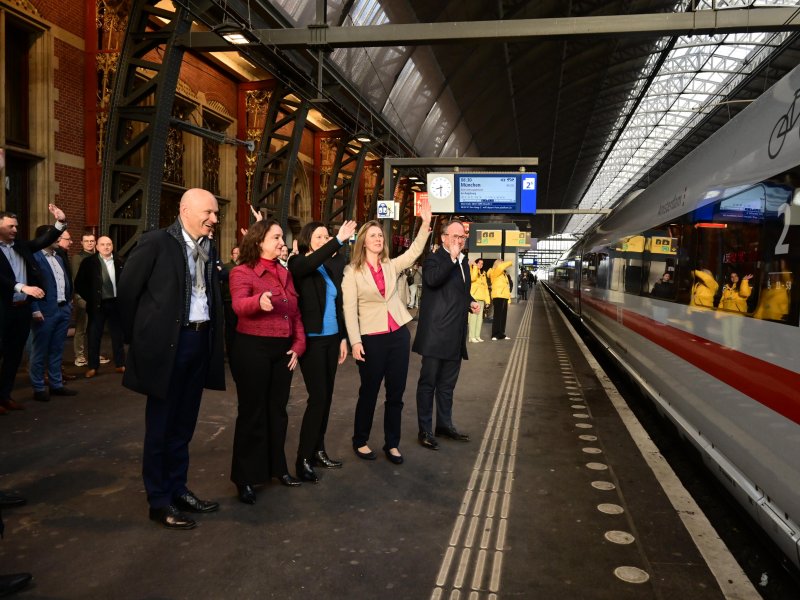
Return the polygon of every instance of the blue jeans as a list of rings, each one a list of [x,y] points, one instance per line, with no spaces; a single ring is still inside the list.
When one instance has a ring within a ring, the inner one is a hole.
[[[63,387],[62,372],[62,362],[64,346],[67,335],[71,313],[71,305],[68,303],[63,306],[57,308],[56,312],[45,316],[43,321],[33,321],[32,327],[33,337],[29,374],[34,391],[45,391],[44,372],[46,364],[50,387],[54,389]]]

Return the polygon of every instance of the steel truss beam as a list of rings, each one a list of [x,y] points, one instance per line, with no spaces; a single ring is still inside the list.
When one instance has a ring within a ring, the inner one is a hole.
[[[251,195],[251,204],[258,209],[266,209],[268,217],[278,220],[283,230],[287,228],[293,184],[303,132],[310,104],[306,100],[299,101],[293,96],[294,92],[283,83],[279,83],[271,95],[263,132],[259,145],[258,154]],[[287,135],[278,132],[291,124],[291,134]],[[275,152],[269,153],[273,143],[276,147]]]
[[[158,228],[165,152],[178,77],[185,49],[176,43],[177,38],[191,29],[192,17],[188,10],[178,4],[175,12],[156,6],[159,0],[133,0],[123,48],[120,56],[110,108],[107,145],[104,155],[101,189],[101,232],[108,232],[119,254],[126,254],[144,231]]]
[[[343,137],[339,139],[335,161],[332,170],[323,208],[323,222],[329,227],[335,223],[340,223],[354,218],[357,196],[367,152],[368,145],[364,143],[359,143],[355,136]]]
[[[800,30],[800,17],[794,7],[772,7],[741,10],[706,10],[691,12],[555,18],[401,24],[388,24],[373,26],[322,27],[278,29],[257,29],[252,32],[263,45],[285,49],[300,48],[379,47],[477,41],[495,41],[516,42],[539,38],[556,38],[590,36],[628,36],[647,35],[651,37],[763,31]],[[190,48],[211,51],[230,51],[230,45],[213,32],[193,32],[184,36],[183,41]]]

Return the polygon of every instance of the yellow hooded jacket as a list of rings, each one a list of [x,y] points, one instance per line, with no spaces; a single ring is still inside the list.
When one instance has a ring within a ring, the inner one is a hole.
[[[475,301],[482,301],[487,304],[491,302],[486,275],[475,265],[470,265],[471,281],[471,295]]]
[[[506,299],[510,299],[511,295],[508,284],[508,280],[504,270],[513,265],[513,261],[502,261],[504,262],[495,261],[492,267],[487,272],[487,276],[491,283],[491,299],[499,298]]]

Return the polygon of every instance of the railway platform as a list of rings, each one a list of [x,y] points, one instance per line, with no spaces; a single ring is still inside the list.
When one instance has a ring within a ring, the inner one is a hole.
[[[686,599],[759,598],[756,592],[697,513],[666,465],[616,397],[609,381],[597,372],[550,297],[537,286],[528,301],[510,305],[507,334],[513,339],[492,342],[484,324],[484,344],[469,344],[470,360],[463,363],[454,406],[455,425],[472,437],[468,444],[441,438],[438,452],[417,444],[415,390],[420,360],[412,353],[403,420],[403,465],[395,466],[380,455],[377,461],[358,460],[351,449],[352,422],[359,376],[351,357],[340,369],[326,443],[329,454],[346,462],[341,470],[319,470],[321,482],[288,489],[275,482],[260,489],[255,506],[239,503],[229,478],[236,400],[232,379],[227,392],[206,392],[191,451],[190,487],[198,496],[221,502],[220,512],[199,516],[197,529],[186,532],[167,531],[149,520],[141,476],[144,398],[123,388],[114,369],[101,369],[97,378],[69,383],[80,395],[33,403],[24,375],[19,376],[15,398],[27,408],[0,418],[0,489],[25,495],[28,505],[5,512],[6,534],[0,545],[0,573],[31,571],[35,580],[18,598],[84,598],[479,599]],[[304,381],[298,372],[293,380],[286,456],[292,468],[305,400]],[[382,447],[382,407],[379,403],[370,444],[375,451]]]

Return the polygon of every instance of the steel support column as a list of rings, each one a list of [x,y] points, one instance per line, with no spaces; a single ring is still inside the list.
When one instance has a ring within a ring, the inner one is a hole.
[[[119,254],[126,254],[142,232],[159,227],[161,192],[166,144],[177,83],[185,48],[176,43],[176,39],[190,30],[192,18],[188,10],[177,3],[175,12],[156,6],[159,0],[134,0],[116,76],[109,117],[108,141],[104,155],[101,190],[101,232],[108,232]]]
[[[309,107],[308,101],[300,101],[292,97],[293,91],[280,82],[271,95],[263,133],[258,147],[258,158],[254,175],[251,196],[251,204],[258,209],[267,209],[268,217],[278,220],[284,230],[287,228],[294,176],[298,160],[298,156]],[[279,131],[290,125],[293,129],[288,136]],[[270,154],[270,149],[274,142],[276,151]]]
[[[336,157],[333,167],[323,209],[323,222],[328,226],[348,220],[352,220],[354,216],[359,187],[367,152],[367,145],[356,141],[355,136],[340,139]]]

